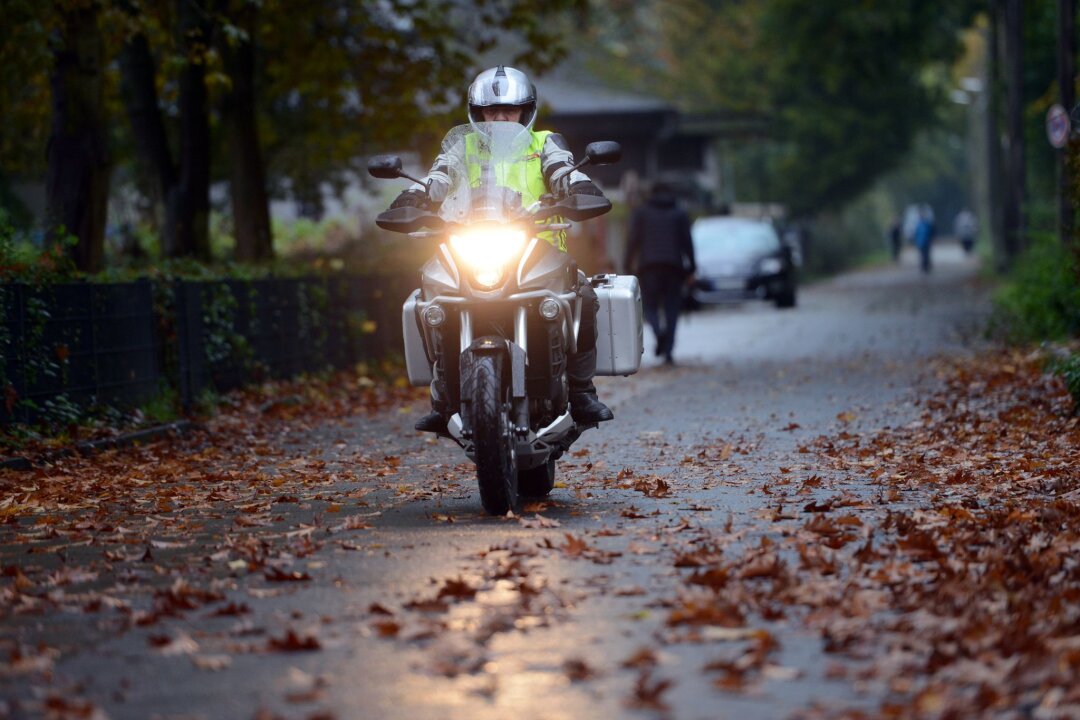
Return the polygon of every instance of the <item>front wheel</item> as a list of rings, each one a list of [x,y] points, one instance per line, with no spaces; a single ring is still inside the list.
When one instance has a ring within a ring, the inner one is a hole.
[[[507,385],[502,381],[503,357],[499,355],[482,355],[474,360],[471,416],[480,498],[485,511],[493,515],[504,515],[517,505],[517,483],[516,458],[509,414],[510,406]]]

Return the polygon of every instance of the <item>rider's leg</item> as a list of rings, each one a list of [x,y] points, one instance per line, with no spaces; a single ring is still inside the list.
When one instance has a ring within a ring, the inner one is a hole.
[[[425,432],[448,433],[448,419],[449,413],[447,408],[445,388],[438,362],[432,371],[434,376],[430,389],[432,411],[418,420],[413,427],[418,431]]]
[[[567,356],[567,367],[571,412],[575,421],[583,423],[595,423],[613,419],[614,415],[610,409],[598,399],[592,379],[596,371],[596,315],[599,309],[599,301],[593,288],[585,283],[579,289],[579,294],[582,299],[582,311],[578,339],[578,352]]]
[[[660,354],[664,356],[666,362],[671,363],[678,319],[682,304],[682,286],[683,274],[680,268],[666,267],[662,271],[662,278],[661,288],[665,329]]]
[[[639,269],[639,279],[641,286],[644,318],[652,330],[656,339],[656,349],[655,353],[658,357],[663,353],[664,337],[665,331],[660,319],[660,299],[661,293],[660,282],[661,278],[655,266],[650,266]]]

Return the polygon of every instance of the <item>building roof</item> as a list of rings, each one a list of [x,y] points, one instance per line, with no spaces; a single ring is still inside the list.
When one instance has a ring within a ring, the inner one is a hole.
[[[555,79],[542,78],[535,81],[541,105],[546,106],[550,113],[560,115],[653,112],[674,111],[674,106],[659,98],[616,90],[597,84],[591,84]]]

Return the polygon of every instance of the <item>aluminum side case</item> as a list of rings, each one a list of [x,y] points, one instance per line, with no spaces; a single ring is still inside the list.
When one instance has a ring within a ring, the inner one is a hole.
[[[403,305],[402,312],[402,321],[404,344],[404,351],[408,376],[411,386],[427,386],[433,381],[432,364],[428,357],[426,352],[420,318],[416,306],[421,292],[418,288],[410,294]]]
[[[594,276],[590,281],[596,291],[600,304],[597,316],[597,375],[613,376],[618,375],[626,376],[638,372],[643,352],[643,319],[641,294],[637,277],[629,275],[603,274]]]

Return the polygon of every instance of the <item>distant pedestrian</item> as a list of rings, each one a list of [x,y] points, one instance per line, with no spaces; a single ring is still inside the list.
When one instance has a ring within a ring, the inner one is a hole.
[[[959,212],[954,220],[954,234],[961,244],[966,255],[972,252],[977,231],[977,222],[973,213],[969,209],[965,208]]]
[[[631,219],[624,268],[638,276],[641,284],[644,314],[657,339],[655,354],[664,358],[665,364],[673,364],[672,354],[679,311],[682,305],[683,288],[692,277],[696,269],[688,214],[677,205],[673,189],[665,183],[656,183],[647,203],[637,209]]]
[[[900,257],[902,242],[903,229],[901,220],[897,217],[891,225],[888,233],[891,255],[894,262],[898,262]]]
[[[923,273],[929,273],[931,269],[931,255],[932,245],[936,231],[932,211],[927,204],[920,207],[920,217],[915,230],[914,241],[920,255],[920,267]]]

